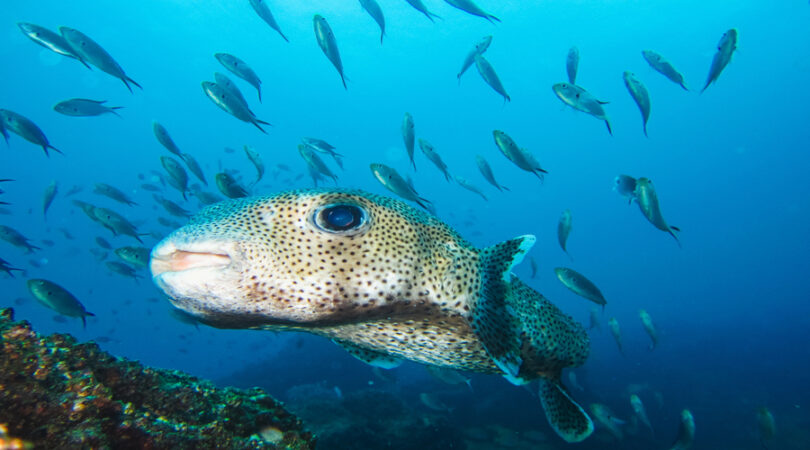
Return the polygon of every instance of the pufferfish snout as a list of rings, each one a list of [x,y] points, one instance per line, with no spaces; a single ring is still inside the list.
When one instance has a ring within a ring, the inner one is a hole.
[[[419,240],[416,230],[398,222],[394,214],[363,197],[345,193],[317,194],[307,195],[284,195],[254,199],[239,199],[218,204],[204,210],[187,225],[171,234],[153,249],[151,265],[154,280],[169,296],[174,304],[213,326],[234,327],[234,322],[242,317],[249,326],[266,325],[292,325],[304,323],[333,323],[355,319],[358,310],[370,314],[382,305],[395,299],[415,296],[418,290],[412,289],[415,261],[413,249]]]

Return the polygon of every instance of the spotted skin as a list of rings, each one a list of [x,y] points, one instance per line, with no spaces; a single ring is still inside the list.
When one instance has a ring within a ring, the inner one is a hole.
[[[281,329],[306,331],[332,339],[372,365],[379,355],[389,360],[402,359],[454,369],[504,375],[515,384],[542,378],[551,384],[555,393],[545,402],[551,423],[565,440],[578,441],[587,438],[590,421],[584,412],[570,419],[572,400],[561,394],[560,375],[562,368],[580,365],[587,359],[589,342],[584,328],[510,273],[535,240],[528,235],[480,251],[438,219],[397,200],[358,191],[334,190],[289,191],[272,196],[232,200],[209,206],[152,250],[154,281],[170,296],[174,305],[210,325],[223,328]],[[226,254],[231,258],[227,267],[201,273],[198,281],[193,272],[207,269],[163,273],[157,266],[174,251]],[[319,211],[336,204],[358,206],[367,218],[358,228],[334,234],[318,226]],[[570,428],[561,431],[560,424]]]

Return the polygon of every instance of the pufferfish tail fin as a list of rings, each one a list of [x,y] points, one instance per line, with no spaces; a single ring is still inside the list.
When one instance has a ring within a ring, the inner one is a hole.
[[[493,361],[504,373],[504,377],[516,386],[529,382],[517,376],[523,362],[521,354],[522,343],[521,338],[522,328],[520,320],[513,308],[506,301],[509,294],[512,269],[521,262],[536,241],[533,235],[525,235],[501,243],[480,252],[479,271],[481,275],[481,290],[477,303],[473,309],[471,324],[474,332]]]
[[[583,408],[574,401],[569,395],[558,379],[554,380],[540,379],[539,395],[549,423],[556,433],[567,442],[572,443],[579,442],[590,436],[594,429],[594,424]]]

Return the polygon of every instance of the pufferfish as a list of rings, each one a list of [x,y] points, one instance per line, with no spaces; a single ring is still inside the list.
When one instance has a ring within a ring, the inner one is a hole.
[[[522,236],[485,249],[477,249],[445,223],[398,200],[354,190],[293,190],[270,196],[230,200],[207,207],[152,249],[150,265],[154,282],[168,295],[174,306],[209,325],[220,328],[305,331],[328,338],[369,364],[389,369],[406,360],[439,367],[501,375],[516,385],[540,380],[540,397],[551,427],[567,442],[578,442],[592,434],[594,424],[561,383],[562,368],[580,366],[588,356],[589,340],[583,327],[511,273],[535,242],[534,236]]]

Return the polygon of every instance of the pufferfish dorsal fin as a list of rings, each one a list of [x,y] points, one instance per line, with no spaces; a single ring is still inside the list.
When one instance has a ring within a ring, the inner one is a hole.
[[[520,338],[522,331],[521,322],[506,300],[511,291],[509,284],[512,269],[521,262],[536,241],[534,235],[525,235],[501,243],[481,251],[480,256],[481,289],[472,314],[471,325],[476,335],[493,361],[504,373],[504,377],[516,386],[529,382],[518,377],[522,363],[521,350],[522,343]]]
[[[579,442],[590,436],[594,429],[594,424],[583,408],[574,401],[560,383],[560,379],[554,380],[540,379],[539,395],[548,420],[550,425],[561,438],[570,443]]]
[[[366,349],[349,342],[335,339],[331,340],[346,350],[354,357],[370,365],[384,369],[392,369],[401,365],[403,360],[384,353]]]

